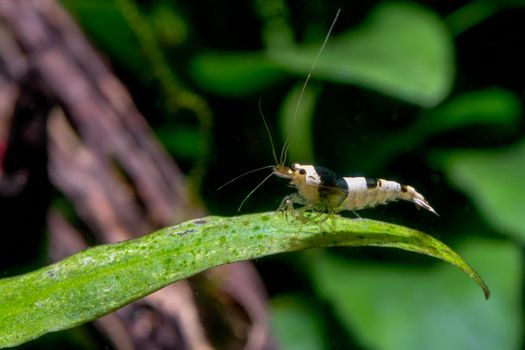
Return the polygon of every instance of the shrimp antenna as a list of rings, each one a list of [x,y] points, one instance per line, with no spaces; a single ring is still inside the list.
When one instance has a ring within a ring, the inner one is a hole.
[[[276,157],[276,152],[273,140],[272,135],[271,133],[265,117],[264,116],[262,108],[262,100],[263,99],[259,98],[259,109],[260,115],[262,118],[266,131],[268,135],[272,150],[272,152],[275,162],[275,164],[278,164],[277,155]]]
[[[258,188],[259,188],[270,178],[275,174],[273,172],[268,175],[254,188],[249,192],[239,206],[237,211],[240,212],[240,211],[244,204]],[[274,167],[273,164],[272,167]]]
[[[277,158],[274,144],[272,136],[270,130],[263,113],[262,108],[262,102],[260,97],[259,102],[259,111],[263,121],[265,128],[266,131],[268,135],[272,150],[272,152],[274,159],[277,165]],[[268,165],[270,166],[265,166],[251,170],[241,174],[225,183],[218,188],[216,190],[220,190],[224,187],[228,185],[245,176],[258,171],[266,169],[272,168],[276,165]]]
[[[254,169],[241,174],[225,183],[218,188],[217,189],[217,190],[221,190],[224,187],[243,177],[252,173],[266,169],[272,168],[275,166],[273,165],[268,165],[270,166],[266,166]]]
[[[280,160],[279,164],[285,164],[289,147],[289,143],[290,137],[293,132],[293,130],[303,96],[308,83],[313,73],[319,59],[328,41],[332,31],[338,19],[341,9],[339,8],[329,29],[322,45],[316,56],[301,90],[294,113],[291,126],[290,127],[287,135],[283,144],[283,147],[280,154]]]

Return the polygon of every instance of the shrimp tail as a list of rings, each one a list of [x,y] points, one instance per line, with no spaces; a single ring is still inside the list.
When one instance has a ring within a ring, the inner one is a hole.
[[[429,211],[438,216],[440,215],[433,209],[425,198],[411,186],[403,185],[402,185],[401,189],[402,187],[401,199],[413,202],[416,206],[419,210],[419,208],[423,208]]]

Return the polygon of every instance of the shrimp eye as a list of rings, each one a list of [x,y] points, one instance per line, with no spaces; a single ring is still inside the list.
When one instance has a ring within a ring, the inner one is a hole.
[[[299,174],[304,175],[306,174],[306,170],[304,169],[299,169]]]

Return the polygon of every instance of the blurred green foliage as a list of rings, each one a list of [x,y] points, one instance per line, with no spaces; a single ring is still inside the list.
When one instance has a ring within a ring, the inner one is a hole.
[[[392,349],[518,349],[522,325],[520,311],[521,299],[518,291],[521,287],[522,260],[519,248],[512,244],[490,240],[470,239],[462,244],[461,254],[481,270],[484,276],[495,288],[493,297],[488,303],[475,296],[480,292],[472,285],[467,285],[460,274],[440,266],[425,268],[402,266],[387,266],[377,263],[364,263],[323,254],[316,254],[308,270],[317,291],[327,300],[349,332],[357,332],[361,343],[367,348]]]
[[[471,150],[450,151],[436,156],[452,184],[469,196],[490,224],[494,226],[496,230],[514,236],[523,242],[525,238],[525,219],[524,210],[525,188],[524,182],[525,166],[525,140],[518,144],[502,149],[477,151]]]
[[[358,27],[339,34],[332,38],[316,68],[315,77],[339,83],[354,84],[396,97],[411,103],[431,107],[444,99],[450,91],[453,75],[453,50],[452,39],[444,25],[435,14],[413,3],[392,3],[386,2],[378,5]],[[308,71],[318,50],[318,45],[309,45],[308,47],[271,50],[268,55],[289,70],[305,75]]]
[[[272,162],[270,146],[258,110],[258,99],[272,131],[282,130],[276,149],[291,134],[289,161],[321,163],[345,176],[363,175],[387,178],[415,185],[441,214],[438,220],[401,203],[362,212],[363,216],[398,222],[432,233],[440,232],[443,241],[456,245],[493,289],[493,298],[486,303],[468,280],[449,268],[401,254],[363,250],[298,254],[278,262],[287,266],[285,274],[265,270],[273,267],[271,258],[257,264],[272,295],[273,324],[279,341],[285,348],[456,349],[515,349],[522,346],[522,247],[524,235],[525,187],[521,178],[525,172],[525,136],[523,119],[523,38],[525,13],[521,1],[462,1],[457,3],[368,1],[345,3],[334,33],[320,59],[295,117],[297,95],[340,2],[318,0],[306,2],[252,0],[240,3],[171,1],[95,0],[62,0],[131,89],[137,102],[174,158],[187,170],[200,161],[207,168],[200,191],[211,212],[230,215],[258,180],[241,181],[217,193],[214,189],[240,173]],[[286,191],[283,182],[271,181],[245,205],[248,211],[275,208]],[[314,307],[304,300],[320,300]]]
[[[271,303],[272,313],[272,328],[276,335],[279,341],[279,345],[284,349],[293,350],[318,350],[326,348],[326,333],[324,329],[325,325],[321,320],[319,316],[319,310],[309,301],[303,297],[296,295],[282,295],[272,299]]]

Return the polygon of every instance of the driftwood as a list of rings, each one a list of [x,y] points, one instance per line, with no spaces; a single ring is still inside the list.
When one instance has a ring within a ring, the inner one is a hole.
[[[86,232],[98,243],[116,242],[147,233],[158,227],[205,214],[204,210],[192,201],[184,176],[154,137],[144,118],[138,111],[125,88],[103,62],[65,11],[53,0],[0,0],[0,202],[6,206],[25,195],[29,202],[40,199],[41,205],[32,208],[46,216],[49,233],[49,255],[52,260],[58,260],[86,247]],[[228,348],[265,349],[273,347],[269,336],[264,287],[253,267],[246,262],[221,267],[200,275],[193,284],[183,280],[94,322],[115,348],[158,349],[174,348],[211,349],[217,344],[228,344]],[[231,329],[217,342],[213,337],[214,331],[204,327],[208,315],[200,310],[193,292],[198,292],[200,299],[222,296],[213,303],[223,303],[219,310],[229,312],[221,326],[228,325]],[[51,185],[73,206],[81,224],[69,222],[60,211],[49,207]],[[213,291],[196,290],[203,278]]]

